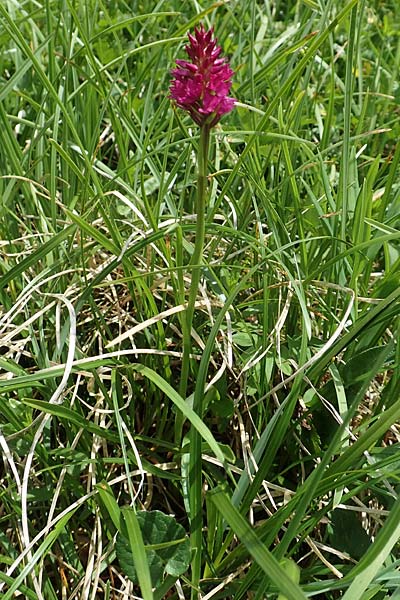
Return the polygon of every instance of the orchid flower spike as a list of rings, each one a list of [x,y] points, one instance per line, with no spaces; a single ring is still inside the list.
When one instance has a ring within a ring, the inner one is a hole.
[[[217,44],[217,39],[213,37],[213,29],[206,31],[202,24],[199,28],[195,28],[194,35],[188,34],[189,43],[185,48],[190,60],[176,60],[177,67],[171,71],[173,78],[170,88],[170,96],[180,108],[188,111],[193,120],[200,126],[206,125],[211,128],[220,120],[221,116],[232,111],[236,100],[228,95],[232,86],[231,80],[234,73],[230,67],[226,58],[220,57],[222,49]]]

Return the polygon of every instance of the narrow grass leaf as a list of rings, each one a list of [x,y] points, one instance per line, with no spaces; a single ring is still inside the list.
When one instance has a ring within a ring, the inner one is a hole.
[[[226,463],[226,458],[224,453],[219,446],[210,430],[196,413],[189,406],[169,383],[165,381],[162,377],[153,370],[146,366],[137,364],[132,367],[150,380],[162,390],[166,395],[177,407],[190,422],[199,434],[208,444],[210,448],[218,459],[224,464]]]
[[[116,529],[119,530],[121,525],[121,511],[115,498],[112,489],[106,481],[103,481],[96,486],[100,498],[108,512],[109,515]]]
[[[15,597],[14,595],[20,588],[20,586],[24,580],[35,567],[39,560],[46,555],[48,550],[56,541],[59,537],[62,531],[75,512],[74,509],[60,520],[52,531],[48,534],[34,554],[29,562],[24,566],[19,574],[15,579],[12,584],[2,598],[5,600],[10,600]]]
[[[41,261],[50,253],[60,246],[64,241],[74,234],[76,227],[75,225],[70,225],[55,235],[51,239],[44,243],[20,262],[12,267],[8,272],[1,276],[0,281],[0,288],[5,287],[9,282],[17,279],[31,267]]]
[[[228,523],[237,537],[244,545],[250,554],[256,561],[262,569],[276,586],[280,593],[286,596],[287,600],[305,600],[306,596],[298,585],[289,577],[276,558],[272,555],[261,541],[255,531],[241,514],[232,504],[225,491],[220,488],[210,491],[210,498],[215,504],[221,514]]]
[[[343,600],[361,600],[365,591],[374,578],[382,567],[393,548],[400,538],[400,498],[398,498],[392,508],[382,528],[378,533],[377,538],[367,551],[356,567],[350,572],[346,578],[349,579],[353,574],[358,573],[343,597]]]
[[[123,508],[121,512],[125,523],[133,559],[139,583],[143,597],[143,600],[153,600],[151,577],[141,530],[134,510],[130,508]]]

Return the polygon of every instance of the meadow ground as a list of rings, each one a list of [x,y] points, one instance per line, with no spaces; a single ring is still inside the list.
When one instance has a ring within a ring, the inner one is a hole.
[[[3,0],[0,4],[0,297],[0,442],[3,458],[0,468],[0,598],[26,597],[30,600],[216,599],[362,600],[400,598],[400,346],[400,216],[400,13],[398,0],[228,0],[224,2],[91,0]],[[185,58],[186,34],[200,24],[212,27],[234,72],[232,94],[238,103],[211,131],[203,248],[197,264],[199,221],[196,205],[199,129],[187,113],[170,103],[169,89],[175,58]]]

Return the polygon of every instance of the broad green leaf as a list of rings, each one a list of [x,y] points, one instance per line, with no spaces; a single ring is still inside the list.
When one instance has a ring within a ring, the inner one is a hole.
[[[340,551],[345,552],[355,559],[359,560],[365,553],[368,549],[371,543],[371,539],[366,532],[355,512],[336,508],[331,515],[331,525],[332,533],[330,537],[330,542],[332,547]]]
[[[128,539],[122,535],[118,534],[115,547],[118,561],[122,571],[133,583],[137,584],[139,581],[137,573],[138,573],[134,560],[134,553]],[[145,550],[146,558],[150,575],[151,583],[151,588],[155,587],[162,581],[163,571],[163,565],[160,557],[154,550]]]
[[[141,530],[153,587],[157,587],[161,582],[164,576],[169,575],[177,578],[188,569],[190,561],[190,542],[183,527],[176,522],[175,518],[156,510],[157,511],[139,511],[136,516]],[[129,543],[125,536],[119,533],[117,539],[116,545],[117,557],[124,572],[134,583],[138,581],[137,569]]]

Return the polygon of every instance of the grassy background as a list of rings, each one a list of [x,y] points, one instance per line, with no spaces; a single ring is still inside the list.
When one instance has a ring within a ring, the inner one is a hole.
[[[12,598],[17,590],[30,599],[99,598],[305,598],[358,600],[400,598],[400,504],[399,495],[400,388],[399,311],[400,283],[399,209],[400,15],[397,0],[228,1],[215,3],[46,0],[42,2],[5,0],[0,5],[0,218],[1,238],[0,271],[1,316],[0,439],[3,455],[0,482],[0,597]],[[200,22],[212,26],[235,71],[233,93],[239,104],[212,132],[205,260],[193,330],[193,357],[187,398],[179,398],[183,316],[191,274],[187,267],[193,248],[198,128],[168,101],[169,73],[176,57],[183,57],[186,32]],[[192,549],[192,568],[164,573],[155,584],[152,562],[157,549],[145,549],[137,514],[126,506],[171,515],[193,541],[201,530],[203,546]],[[118,531],[135,549],[136,578],[121,558],[116,539]],[[201,523],[190,514],[190,496],[200,480],[204,501]],[[191,461],[190,430],[202,435],[202,463]],[[201,398],[202,415],[193,414],[193,397]]]

